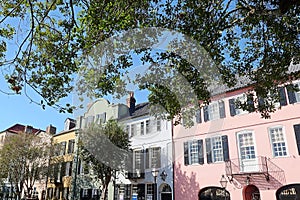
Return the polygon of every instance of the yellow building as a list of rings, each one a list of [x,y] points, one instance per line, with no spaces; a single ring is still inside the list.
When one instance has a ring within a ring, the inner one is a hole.
[[[48,171],[47,194],[47,199],[57,199],[64,200],[71,199],[72,178],[73,164],[74,159],[75,139],[77,129],[76,128],[76,120],[68,118],[65,121],[65,127],[63,131],[58,133],[53,136],[52,141],[54,145],[53,155],[50,160],[50,166]]]

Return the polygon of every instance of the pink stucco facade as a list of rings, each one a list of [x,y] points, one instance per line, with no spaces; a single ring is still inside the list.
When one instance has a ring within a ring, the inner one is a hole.
[[[263,119],[259,113],[242,113],[232,116],[230,108],[230,99],[238,96],[243,93],[246,89],[227,93],[222,98],[222,105],[225,109],[225,116],[209,120],[204,120],[204,109],[201,110],[201,123],[196,123],[192,128],[185,128],[180,125],[174,127],[173,141],[174,147],[174,196],[176,200],[198,200],[200,190],[203,191],[208,187],[221,187],[220,180],[223,174],[228,182],[226,188],[227,192],[226,199],[237,200],[250,200],[254,199],[269,200],[276,199],[276,191],[282,187],[291,184],[300,184],[300,159],[297,141],[295,126],[300,125],[300,102],[289,103],[290,99],[286,87],[283,92],[285,93],[287,105],[282,106],[281,109],[271,114],[271,119]],[[212,103],[219,101],[221,99],[215,99]],[[254,187],[256,191],[251,191]],[[224,196],[219,199],[225,199]],[[294,190],[290,190],[294,194]]]

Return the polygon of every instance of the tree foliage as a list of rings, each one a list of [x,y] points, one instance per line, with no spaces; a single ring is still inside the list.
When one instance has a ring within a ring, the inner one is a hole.
[[[91,124],[87,129],[83,130],[80,134],[80,156],[85,162],[89,164],[90,168],[90,172],[95,179],[96,182],[100,180],[101,184],[101,199],[105,200],[107,197],[108,186],[111,181],[115,176],[117,171],[124,170],[126,162],[125,160],[128,153],[129,145],[128,135],[120,125],[114,120],[109,120],[105,125]]]
[[[50,150],[49,143],[46,142],[41,138],[37,136],[25,133],[20,134],[7,137],[2,148],[1,147],[0,152],[1,174],[7,176],[9,182],[15,189],[15,193],[20,199],[23,191],[25,191],[28,195],[32,194],[33,188],[36,181],[41,180],[45,180],[47,169]]]
[[[74,74],[86,66],[83,61],[84,55],[89,55],[94,47],[112,36],[135,28],[158,27],[176,31],[193,39],[201,46],[216,65],[223,82],[229,87],[237,83],[237,77],[247,76],[250,80],[257,95],[275,101],[280,97],[275,93],[278,84],[287,82],[294,78],[299,78],[299,73],[288,73],[288,66],[299,63],[300,35],[299,0],[203,0],[199,1],[189,0],[184,1],[176,0],[159,1],[155,0],[113,1],[108,0],[102,1],[66,0],[37,1],[33,0],[19,1],[15,0],[2,2],[0,14],[0,36],[3,40],[0,45],[0,65],[10,87],[15,93],[26,92],[26,86],[30,87],[38,93],[43,100],[37,103],[43,106],[48,105],[56,107],[62,112],[72,112],[74,107],[70,104],[64,105],[58,105],[59,100],[65,97],[72,91]],[[131,47],[135,55],[143,62],[151,65],[149,74],[156,75],[162,63],[167,60],[172,62],[171,68],[185,77],[199,100],[207,103],[212,94],[206,91],[204,72],[199,71],[198,66],[185,62],[184,56],[168,52],[154,52],[147,48],[136,48],[133,40],[139,39],[145,43],[151,44],[160,39],[160,32],[143,33],[139,38],[127,38],[123,41],[123,46],[115,47],[114,45],[106,46],[105,50],[112,48],[112,54],[119,55],[111,61],[107,52],[103,54],[102,63],[105,67],[98,71],[94,69],[83,70],[79,89],[82,94],[86,92],[97,97],[113,93],[123,93],[126,85],[122,79],[131,68],[132,64],[132,53],[125,54],[119,51],[124,46]],[[139,87],[149,89],[151,95],[150,102],[165,95],[163,105],[173,117],[182,112],[182,104],[172,105],[173,98],[172,91],[165,92],[166,88],[160,85],[153,85],[149,79],[143,79]],[[256,107],[255,110],[262,113],[265,118],[275,109],[271,107],[262,108]],[[12,53],[7,45],[12,41],[17,41],[17,49]],[[10,59],[4,56],[13,54]],[[189,49],[191,54],[196,49]]]

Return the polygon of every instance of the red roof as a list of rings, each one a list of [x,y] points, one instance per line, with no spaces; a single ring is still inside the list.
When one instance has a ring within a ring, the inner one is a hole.
[[[42,130],[34,128],[31,126],[27,126],[19,124],[16,124],[11,127],[5,130],[6,131],[13,133],[17,133],[16,134],[20,133],[24,133],[26,128],[27,128],[28,133],[37,134],[42,131]]]

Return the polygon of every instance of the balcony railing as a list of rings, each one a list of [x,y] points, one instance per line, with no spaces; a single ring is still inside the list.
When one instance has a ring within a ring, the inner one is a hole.
[[[129,179],[144,179],[145,177],[145,173],[140,170],[136,169],[136,170],[133,171],[135,172],[127,172],[126,174],[126,178]]]
[[[260,156],[253,159],[231,159],[227,161],[226,162],[226,175],[229,176],[237,174],[252,173],[268,173],[269,169],[268,168],[268,160],[266,157]]]
[[[230,180],[233,184],[236,181],[241,186],[249,184],[254,184],[261,189],[271,189],[269,188],[277,189],[283,185],[286,181],[285,178],[285,174],[283,170],[274,163],[268,158],[263,156],[259,156],[254,159],[244,159],[246,160],[239,159],[231,159],[225,162],[225,169],[226,175]]]

